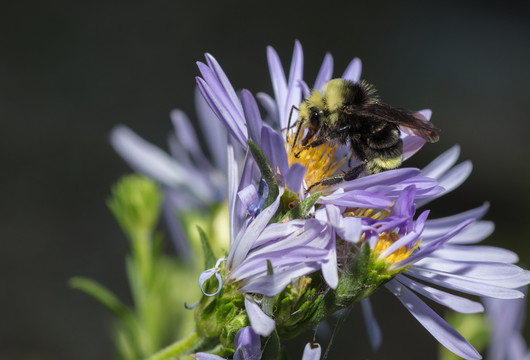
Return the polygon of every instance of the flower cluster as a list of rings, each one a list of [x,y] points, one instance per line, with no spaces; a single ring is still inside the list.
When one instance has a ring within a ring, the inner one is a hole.
[[[197,63],[201,76],[196,78],[199,91],[210,109],[207,128],[222,124],[228,136],[222,147],[228,149],[221,168],[226,170],[226,176],[208,176],[218,173],[203,158],[182,114],[174,114],[179,142],[174,142],[175,155],[189,154],[194,158],[171,160],[124,128],[116,129],[113,136],[114,147],[136,168],[158,179],[167,189],[167,199],[178,189],[185,189],[197,198],[210,201],[225,182],[229,219],[229,252],[214,256],[206,236],[201,237],[207,268],[198,279],[203,295],[195,308],[198,337],[204,340],[189,348],[197,359],[258,359],[266,352],[269,359],[280,352],[279,339],[292,337],[316,325],[337,311],[361,302],[373,346],[377,347],[383,339],[368,299],[372,293],[383,287],[390,291],[421,324],[446,348],[464,359],[480,359],[480,354],[416,294],[461,313],[476,313],[484,310],[481,303],[465,295],[504,299],[516,299],[524,297],[519,288],[530,282],[530,274],[513,264],[519,260],[514,253],[500,248],[476,245],[493,232],[493,223],[481,219],[488,209],[488,204],[446,218],[430,219],[428,208],[417,212],[431,201],[450,192],[464,182],[471,172],[471,164],[468,160],[457,165],[460,149],[455,145],[422,169],[404,167],[324,186],[318,183],[356,165],[347,159],[348,148],[331,141],[312,147],[293,146],[297,108],[313,89],[321,90],[333,77],[333,57],[327,54],[311,88],[303,79],[303,55],[301,45],[296,42],[289,72],[287,77],[276,51],[269,47],[267,54],[274,97],[260,92],[255,96],[248,90],[236,91],[215,58],[206,53],[206,63]],[[422,138],[402,132],[403,160],[407,160],[425,144]],[[354,58],[340,77],[355,83],[360,81],[361,61]],[[320,348],[311,343],[304,351],[304,359],[320,358]],[[415,114],[428,122],[431,114],[430,110],[422,110]],[[267,113],[264,118],[259,109],[258,100]],[[191,167],[191,163],[205,166],[198,170]],[[268,339],[260,344],[259,336]],[[207,113],[202,104],[199,112]],[[214,185],[211,179],[222,179]],[[206,176],[193,173],[206,171]]]

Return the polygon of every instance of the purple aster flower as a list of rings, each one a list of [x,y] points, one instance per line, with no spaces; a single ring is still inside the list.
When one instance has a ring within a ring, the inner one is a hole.
[[[433,220],[426,220],[425,212],[419,216],[414,225],[410,216],[414,215],[414,188],[408,188],[394,206],[392,212],[387,219],[377,222],[377,236],[373,236],[368,240],[378,260],[388,262],[388,272],[398,272],[393,279],[385,285],[439,342],[453,352],[466,359],[480,358],[479,354],[451,327],[411,291],[413,291],[460,313],[474,313],[483,311],[483,306],[479,303],[456,294],[453,292],[503,299],[518,299],[524,295],[516,289],[530,281],[530,273],[512,264],[518,260],[514,253],[500,248],[473,245],[491,234],[494,225],[488,221],[471,221],[481,218],[487,210],[487,204],[475,209],[445,218]],[[423,172],[432,174],[435,168],[433,164],[438,165],[437,178],[445,180],[448,189],[452,189],[468,176],[468,163],[451,168],[458,156],[458,148],[453,148],[432,162]],[[380,343],[380,332],[369,307],[363,307],[370,333],[374,334],[373,345]],[[381,231],[388,233],[388,225],[395,216],[398,220],[392,224],[392,234],[403,233],[387,247],[387,236],[381,237]],[[399,255],[392,259],[388,258],[392,251],[394,256]],[[417,203],[432,199],[420,199]],[[418,241],[421,236],[421,246]]]
[[[475,245],[489,235],[494,228],[491,222],[479,220],[487,210],[487,205],[442,219],[428,220],[428,209],[416,217],[416,209],[458,187],[471,173],[471,162],[464,162],[455,166],[459,153],[457,145],[448,150],[422,170],[403,168],[363,177],[317,189],[322,194],[304,219],[287,219],[281,224],[268,224],[286,195],[295,204],[307,200],[310,195],[307,191],[314,184],[334,174],[346,165],[338,145],[327,143],[310,149],[299,159],[291,148],[292,130],[287,128],[293,107],[300,105],[302,95],[310,92],[303,81],[303,58],[301,46],[296,42],[288,79],[274,49],[268,48],[267,53],[275,98],[261,93],[257,95],[272,121],[272,127],[264,124],[253,95],[246,89],[238,96],[219,64],[211,55],[206,54],[206,64],[198,63],[203,78],[197,78],[199,89],[230,135],[246,150],[250,140],[261,148],[274,173],[282,185],[282,190],[275,202],[256,216],[245,219],[250,198],[255,203],[259,193],[248,177],[230,186],[234,189],[229,197],[232,219],[232,241],[227,263],[227,281],[237,281],[245,294],[276,295],[296,278],[320,270],[328,287],[334,290],[348,262],[366,243],[370,250],[370,263],[377,275],[373,275],[364,293],[358,296],[368,320],[369,333],[374,336],[373,345],[380,343],[381,337],[367,297],[382,284],[396,296],[422,325],[442,344],[457,355],[467,359],[477,359],[481,356],[469,343],[417,296],[414,292],[461,313],[482,312],[482,305],[459,294],[466,294],[504,299],[516,299],[523,296],[518,288],[530,282],[529,273],[514,265],[517,260],[515,254],[500,248]],[[245,305],[254,331],[261,335],[271,334],[274,322],[250,296],[245,296]],[[425,140],[402,132],[404,161],[424,146]],[[327,53],[313,87],[319,89],[332,78],[332,56]],[[359,82],[361,67],[359,59],[353,59],[342,77],[354,82]],[[431,114],[430,110],[422,110],[415,115],[429,121]],[[272,274],[267,272],[267,260],[275,267]]]
[[[146,141],[124,125],[117,126],[112,130],[110,139],[113,147],[135,171],[139,172],[155,180],[163,186],[165,194],[165,199],[163,207],[163,215],[168,225],[168,229],[180,254],[185,258],[190,258],[189,249],[183,229],[176,214],[194,209],[204,209],[225,201],[227,184],[226,171],[227,166],[226,151],[226,131],[202,97],[196,92],[196,109],[200,125],[204,135],[212,161],[207,157],[199,146],[200,142],[187,115],[180,110],[173,110],[170,115],[174,128],[174,133],[170,134],[168,140],[170,152],[169,154],[158,147]]]

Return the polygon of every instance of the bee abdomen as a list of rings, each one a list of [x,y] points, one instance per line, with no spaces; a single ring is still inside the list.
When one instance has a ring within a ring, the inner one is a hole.
[[[390,158],[377,157],[372,159],[367,162],[366,167],[366,172],[368,175],[377,173],[388,170],[395,169],[401,166],[402,162],[402,155],[400,155]]]

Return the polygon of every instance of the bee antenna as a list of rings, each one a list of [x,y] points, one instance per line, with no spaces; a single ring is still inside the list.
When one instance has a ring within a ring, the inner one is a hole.
[[[286,143],[288,140],[288,131],[291,127],[291,119],[293,111],[295,108],[298,112],[299,111],[299,107],[298,109],[295,105],[293,105],[290,110],[288,122],[288,125],[286,129],[287,130],[286,135]],[[295,123],[296,125],[296,122]]]

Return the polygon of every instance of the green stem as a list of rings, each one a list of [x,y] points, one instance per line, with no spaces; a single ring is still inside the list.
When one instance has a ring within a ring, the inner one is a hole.
[[[190,336],[177,342],[170,345],[151,356],[147,360],[163,360],[178,357],[192,352],[200,346],[204,342],[204,338],[202,338],[194,331]]]

